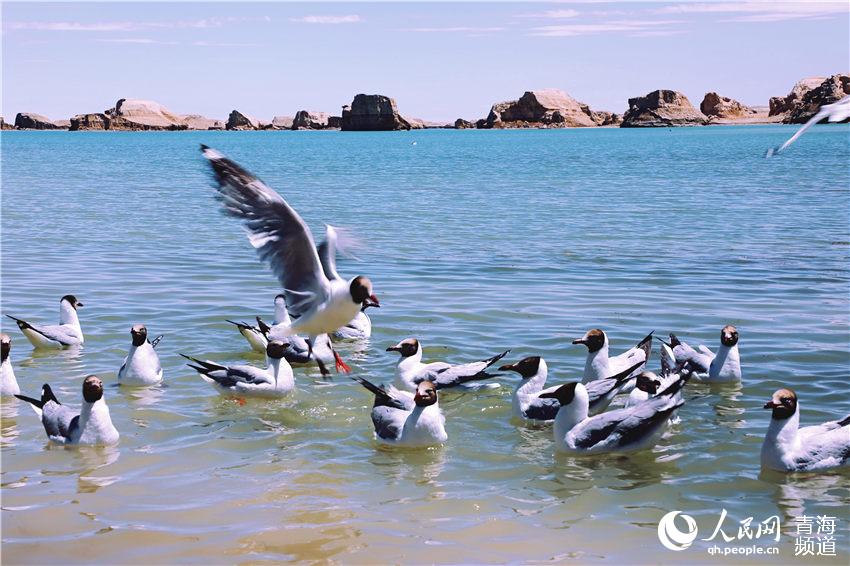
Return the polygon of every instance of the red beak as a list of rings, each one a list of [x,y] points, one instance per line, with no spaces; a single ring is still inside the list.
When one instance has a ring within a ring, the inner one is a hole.
[[[367,305],[371,307],[376,307],[380,308],[380,304],[378,298],[373,294],[371,295],[370,295],[366,302]]]

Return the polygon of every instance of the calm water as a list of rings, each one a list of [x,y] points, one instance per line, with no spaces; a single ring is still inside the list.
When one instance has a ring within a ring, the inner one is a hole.
[[[759,448],[770,415],[760,407],[781,384],[798,390],[805,425],[847,415],[850,350],[850,206],[847,126],[818,126],[778,159],[763,160],[764,150],[787,139],[794,127],[768,126],[668,130],[436,131],[409,133],[2,133],[2,312],[53,324],[63,293],[80,297],[86,344],[80,352],[36,353],[5,317],[2,328],[13,336],[12,358],[23,391],[33,394],[48,380],[65,403],[78,406],[82,377],[95,372],[114,385],[135,322],[166,336],[160,347],[166,385],[151,389],[107,388],[107,400],[122,440],[114,449],[67,449],[50,445],[30,409],[14,400],[2,404],[2,547],[4,563],[262,563],[293,559],[347,562],[720,562],[700,540],[684,553],[669,552],[657,541],[656,524],[667,511],[680,510],[696,518],[701,538],[710,536],[723,508],[729,512],[723,531],[735,534],[739,520],[779,515],[787,527],[777,556],[747,561],[794,564],[793,518],[805,514],[838,516],[836,563],[847,563],[850,552],[850,473],[804,476],[759,475]],[[177,355],[182,352],[223,360],[262,363],[224,318],[270,317],[277,283],[258,261],[236,222],[219,215],[198,146],[201,141],[226,152],[280,191],[318,233],[325,221],[356,230],[368,245],[357,262],[343,261],[342,273],[371,275],[383,306],[375,315],[372,341],[339,346],[357,373],[377,382],[390,381],[397,356],[383,350],[403,337],[419,336],[430,359],[470,360],[511,348],[510,360],[539,353],[548,360],[552,383],[579,377],[586,351],[569,343],[593,326],[607,329],[615,352],[629,347],[652,329],[714,346],[723,324],[739,326],[745,376],[743,387],[690,386],[680,424],[654,450],[630,456],[575,458],[554,455],[551,429],[525,429],[509,422],[513,376],[500,377],[500,389],[441,397],[450,441],[442,448],[416,452],[379,449],[372,437],[369,393],[342,376],[322,383],[315,369],[296,369],[297,394],[287,401],[240,404],[218,397]]]

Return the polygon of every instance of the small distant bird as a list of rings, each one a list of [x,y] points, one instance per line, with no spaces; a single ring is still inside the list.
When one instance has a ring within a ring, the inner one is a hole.
[[[778,147],[768,149],[765,157],[770,157],[783,151],[788,147],[806,131],[812,126],[825,119],[831,122],[840,122],[850,118],[850,94],[834,103],[822,106],[818,112],[809,120],[789,139],[785,143]]]
[[[59,403],[48,383],[43,385],[40,400],[20,395],[15,396],[29,403],[41,420],[49,439],[60,444],[73,445],[81,444],[88,445],[104,445],[118,443],[119,435],[111,420],[110,413],[103,396],[103,383],[96,375],[89,375],[84,380],[82,389],[83,395],[83,402],[79,413]]]
[[[800,412],[796,393],[792,389],[784,388],[776,391],[763,408],[772,410],[771,420],[761,450],[761,463],[762,467],[784,472],[797,472],[818,471],[850,465],[850,414],[839,421],[831,421],[818,425],[799,428]]]
[[[213,169],[223,213],[242,220],[247,230],[249,240],[256,249],[261,259],[268,262],[282,285],[288,310],[293,319],[285,334],[306,334],[308,347],[311,351],[315,338],[321,334],[332,333],[352,320],[364,305],[380,306],[369,279],[363,275],[347,280],[329,280],[322,268],[311,231],[300,217],[279,194],[244,169],[215,150],[202,145],[202,153]],[[350,369],[334,351],[337,371],[349,372]],[[323,374],[328,373],[321,360],[316,359]]]
[[[583,384],[574,382],[563,385],[554,391],[540,395],[541,397],[557,399],[560,405],[554,424],[555,449],[562,452],[581,453],[594,453],[614,451],[629,451],[652,447],[666,428],[670,417],[685,402],[677,395],[687,380],[681,379],[652,399],[633,407],[609,411],[592,417],[588,415],[589,403],[587,391]]]
[[[164,336],[161,335],[155,338],[152,342],[148,340],[147,328],[141,324],[136,324],[130,329],[131,339],[131,346],[118,373],[118,379],[120,383],[128,385],[152,385],[162,381],[163,373],[159,358],[155,350],[156,346]]]
[[[421,447],[442,444],[448,439],[445,429],[445,418],[438,405],[437,387],[431,381],[422,381],[417,385],[415,394],[390,387],[389,391],[375,385],[361,377],[351,377],[376,396],[371,414],[377,440],[384,444],[412,447]]]
[[[675,356],[676,363],[682,365],[682,373],[690,373],[696,381],[711,383],[718,383],[739,382],[742,377],[738,345],[739,334],[735,326],[727,325],[720,332],[720,345],[716,354],[704,345],[700,345],[695,349],[678,339],[676,335],[670,333],[670,343],[665,345],[671,348]]]
[[[84,339],[76,309],[84,306],[72,295],[64,295],[60,301],[60,325],[34,325],[10,315],[5,315],[17,323],[18,327],[35,348],[62,348],[83,345]]]
[[[0,395],[5,396],[12,396],[20,393],[20,389],[16,379],[13,367],[10,359],[11,339],[9,335],[2,333],[0,336],[0,356],[2,356],[2,362],[0,362]]]
[[[393,384],[396,388],[407,391],[416,391],[420,383],[424,381],[433,381],[438,390],[459,386],[469,382],[491,378],[496,375],[485,372],[488,368],[504,357],[510,350],[505,351],[485,360],[458,365],[453,365],[443,362],[433,362],[424,365],[421,361],[423,352],[420,342],[414,338],[408,338],[385,350],[389,352],[393,351],[398,352],[400,356]]]
[[[625,352],[616,356],[609,357],[609,342],[606,333],[600,329],[592,329],[581,338],[573,340],[572,344],[584,344],[588,350],[582,382],[586,384],[591,381],[607,378],[612,375],[618,374],[628,367],[634,366],[638,362],[646,363],[649,359],[651,351],[652,332],[640,341],[636,346]],[[630,391],[634,386],[628,386],[624,391]],[[637,371],[642,367],[638,366]]]
[[[185,358],[194,363],[186,364],[197,371],[203,379],[212,385],[222,394],[268,398],[278,398],[286,396],[293,391],[295,384],[292,368],[284,358],[284,354],[289,345],[273,339],[267,346],[268,368],[264,369],[248,365],[240,365],[226,366],[207,360],[202,360],[181,354]]]
[[[540,356],[532,356],[523,359],[516,363],[501,366],[498,371],[512,371],[518,373],[522,380],[513,393],[512,410],[515,417],[528,421],[549,421],[555,418],[561,405],[555,399],[543,397],[543,393],[550,393],[557,390],[560,386],[543,389],[548,373],[548,365]],[[603,412],[623,386],[631,377],[632,372],[644,363],[639,361],[635,366],[630,367],[619,374],[585,384],[588,397],[589,414],[593,415]]]

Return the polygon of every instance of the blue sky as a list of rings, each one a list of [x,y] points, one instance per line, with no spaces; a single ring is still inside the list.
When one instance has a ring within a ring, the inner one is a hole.
[[[604,2],[586,1],[550,3],[109,3],[2,3],[3,79],[2,113],[9,121],[20,111],[38,112],[55,119],[110,108],[119,97],[154,99],[178,113],[197,113],[223,119],[234,107],[264,120],[306,109],[336,112],[359,92],[387,94],[395,98],[403,115],[436,120],[485,117],[493,103],[516,98],[529,89],[560,88],[596,109],[624,112],[628,99],[661,87],[683,91],[696,106],[711,89],[751,105],[766,105],[770,96],[786,94],[797,79],[849,71],[850,49],[847,2]]]

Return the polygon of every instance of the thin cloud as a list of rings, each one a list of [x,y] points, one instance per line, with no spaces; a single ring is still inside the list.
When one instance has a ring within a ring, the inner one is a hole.
[[[96,39],[95,42],[121,44],[142,44],[177,45],[179,42],[169,41],[162,41],[149,38],[116,38],[114,39],[111,38],[107,39]]]
[[[774,22],[801,19],[819,19],[830,15],[847,14],[850,10],[850,4],[843,2],[774,2],[747,1],[739,2],[694,3],[665,6],[652,11],[661,14],[742,14],[723,21],[742,22]]]
[[[322,16],[318,15],[309,15],[297,18],[289,18],[289,21],[298,23],[319,24],[327,24],[331,25],[340,24],[359,23],[364,20],[358,15],[345,15],[341,16],[329,15]]]
[[[456,27],[433,27],[413,28],[402,30],[404,31],[422,33],[465,33],[476,34],[489,33],[502,31],[506,28],[500,27],[478,27],[458,26]]]
[[[658,30],[659,27],[671,26],[684,23],[680,20],[619,20],[590,24],[572,24],[541,26],[532,28],[530,35],[548,37],[567,37],[616,33],[623,33],[631,36],[640,37],[639,33],[653,31],[657,35],[661,32],[682,32],[682,30]]]
[[[520,14],[514,17],[522,18],[543,19],[567,19],[576,17],[581,14],[578,11],[570,9],[562,9],[558,10],[549,10],[538,13]]]
[[[54,32],[101,32],[134,31],[149,29],[199,29],[220,28],[227,24],[243,22],[271,21],[268,16],[258,18],[236,17],[216,17],[185,21],[169,21],[137,22],[127,21],[86,23],[78,22],[45,22],[41,21],[17,22],[10,22],[4,26],[8,30],[13,31],[20,30]]]

